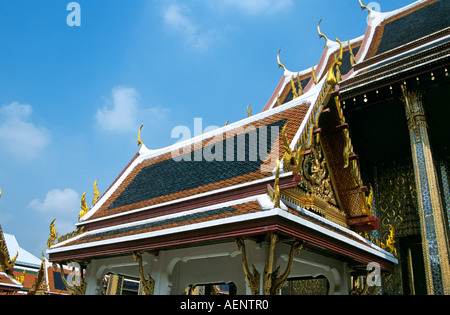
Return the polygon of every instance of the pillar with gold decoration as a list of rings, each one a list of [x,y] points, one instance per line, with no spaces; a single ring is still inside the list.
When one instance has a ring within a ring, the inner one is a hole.
[[[438,181],[433,159],[423,101],[423,91],[409,91],[405,85],[402,85],[402,95],[401,99],[405,107],[408,124],[418,197],[420,219],[425,270],[428,294],[450,294],[450,268],[448,246],[448,238],[445,228],[445,218],[439,192]]]

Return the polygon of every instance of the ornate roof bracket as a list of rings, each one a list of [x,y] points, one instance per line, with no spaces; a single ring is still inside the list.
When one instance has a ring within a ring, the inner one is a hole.
[[[142,288],[143,295],[153,295],[154,293],[155,281],[150,275],[151,274],[147,274],[147,278],[145,278],[143,270],[142,254],[141,253],[136,251],[137,252],[133,252],[133,254],[134,260],[139,262],[139,269],[140,285],[140,289]]]
[[[72,272],[72,277],[71,282],[80,282],[77,284],[72,284],[67,281],[66,276],[63,269],[63,265],[61,263],[60,265],[60,271],[61,279],[64,284],[71,295],[78,296],[86,295],[85,294],[87,285],[83,277],[83,268],[79,271],[80,273],[79,281],[75,281],[75,267],[73,267]],[[54,262],[53,267],[56,271],[58,269],[58,265]]]
[[[262,287],[264,295],[278,295],[286,281],[291,271],[295,252],[300,253],[303,247],[300,241],[294,240],[290,250],[288,262],[285,271],[280,276],[280,265],[273,271],[276,244],[278,240],[276,233],[270,233],[266,236],[269,243],[269,251],[262,278]],[[239,250],[241,251],[243,268],[246,275],[248,285],[252,295],[259,295],[260,293],[261,275],[253,264],[251,272],[249,268],[247,260],[245,244],[243,238],[238,238],[235,240]]]
[[[243,269],[247,279],[247,283],[252,295],[259,295],[260,291],[260,274],[253,264],[252,267],[252,271],[249,270],[247,259],[245,243],[243,238],[237,238],[235,241],[239,250],[241,251]]]
[[[299,254],[304,245],[300,245],[300,241],[295,241],[291,246],[288,263],[285,270],[283,274],[279,276],[280,270],[280,265],[274,272],[273,270],[275,249],[277,241],[277,235],[274,233],[270,233],[268,236],[270,244],[269,251],[269,255],[268,260],[265,266],[263,276],[263,295],[279,295],[281,290],[287,279],[291,271],[294,257],[296,250]]]

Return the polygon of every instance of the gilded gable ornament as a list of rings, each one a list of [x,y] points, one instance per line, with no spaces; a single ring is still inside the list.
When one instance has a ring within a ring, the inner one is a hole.
[[[94,194],[92,202],[92,206],[94,206],[97,202],[99,198],[100,194],[98,189],[98,185],[97,184],[98,180],[97,179],[94,183]]]
[[[56,231],[55,227],[55,223],[56,219],[55,219],[51,222],[50,227],[50,232],[49,237],[47,243],[47,249],[51,249],[49,248],[57,243],[54,242],[56,241],[58,237],[58,233]]]
[[[279,68],[283,68],[283,75],[286,71],[286,67],[281,63],[280,59],[280,55],[281,49],[278,51],[277,58]]]
[[[81,210],[79,215],[79,219],[80,219],[85,215],[88,213],[89,209],[86,202],[86,198],[85,197],[87,192],[83,193],[81,201]]]
[[[322,200],[336,204],[333,194],[331,184],[331,180],[326,166],[326,162],[319,144],[315,143],[311,148],[311,153],[307,155],[303,155],[298,166],[297,170],[302,179],[298,186],[310,194],[321,198]]]
[[[143,145],[143,141],[141,139],[141,132],[144,125],[145,124],[142,124],[139,130],[138,135],[137,142],[139,147],[142,147]]]

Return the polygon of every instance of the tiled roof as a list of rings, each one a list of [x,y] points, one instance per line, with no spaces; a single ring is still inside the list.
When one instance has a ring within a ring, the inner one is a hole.
[[[380,54],[392,49],[433,33],[450,26],[450,2],[447,0],[441,0],[439,1],[428,1],[429,4],[419,9],[412,12],[405,12],[404,14],[400,14],[388,22],[384,27],[383,35],[377,50],[375,54]]]
[[[217,208],[210,208],[204,211],[191,211],[175,216],[168,216],[130,225],[120,226],[104,230],[94,231],[64,244],[65,247],[114,239],[129,236],[158,231],[173,228],[212,221],[250,213],[254,213],[261,210],[261,207],[257,201],[251,201],[249,202]]]
[[[14,291],[22,288],[22,285],[17,281],[10,276],[3,272],[0,272],[0,291],[3,287],[4,290],[6,290],[10,289]]]
[[[168,152],[147,158],[135,165],[130,166],[131,170],[124,179],[119,180],[117,187],[112,187],[110,195],[100,199],[98,207],[89,214],[86,221],[97,219],[179,199],[272,176],[272,169],[263,171],[262,166],[275,163],[277,158],[281,159],[284,154],[284,150],[280,135],[281,131],[286,124],[287,139],[292,140],[299,128],[310,106],[305,103],[274,114],[241,126],[184,148],[186,153],[174,159],[174,152]],[[214,153],[214,149],[223,150],[218,159],[211,161],[207,160],[201,150]],[[237,143],[241,144],[245,138],[245,148],[242,153],[238,153]],[[261,141],[266,141],[267,152],[263,152],[264,145],[260,146]],[[277,152],[273,150],[278,148],[278,157],[266,153]],[[271,131],[276,129],[276,135]],[[257,152],[256,156],[251,154]]]

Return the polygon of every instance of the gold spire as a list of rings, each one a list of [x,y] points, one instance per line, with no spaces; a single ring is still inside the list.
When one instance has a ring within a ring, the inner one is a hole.
[[[98,178],[94,183],[94,196],[92,202],[92,206],[94,206],[97,202],[100,195],[99,192],[97,184],[98,180]]]
[[[143,143],[141,139],[141,131],[144,125],[145,124],[142,124],[139,130],[138,135],[138,140],[137,138],[138,145],[139,147],[143,145]]]
[[[87,192],[86,192],[82,195],[81,204],[81,210],[79,215],[79,219],[88,213],[89,210],[87,206],[85,196]]]
[[[280,69],[280,67],[283,68],[284,72],[283,70],[283,75],[286,71],[286,67],[280,62],[280,55],[281,49],[280,49],[277,55],[277,59],[279,67]]]
[[[320,20],[317,27],[318,28],[319,38],[323,38],[321,37],[325,38],[326,41],[326,45],[328,43],[328,39],[327,36],[326,36],[321,32],[320,25],[322,21],[322,19],[320,19]]]

